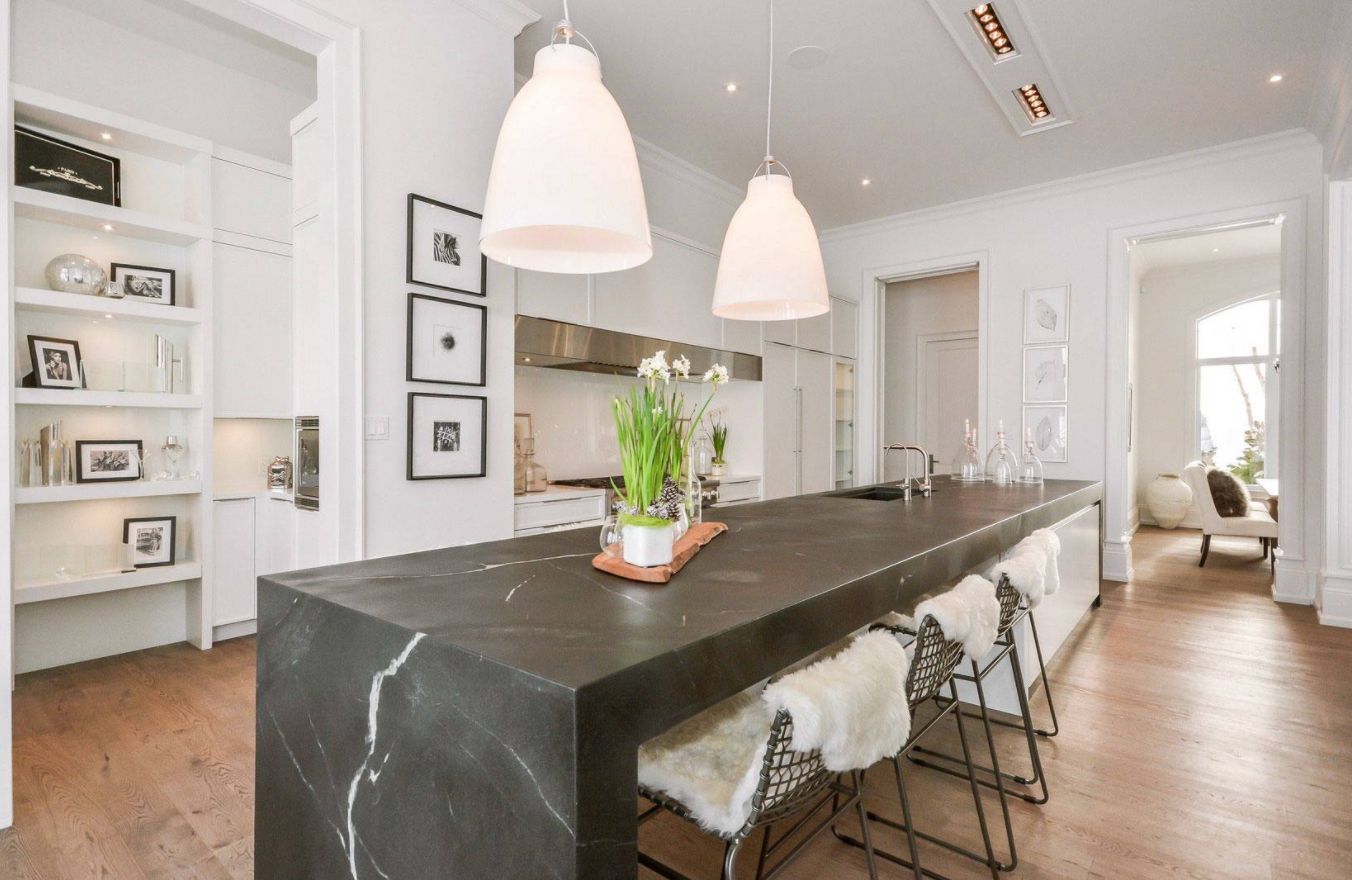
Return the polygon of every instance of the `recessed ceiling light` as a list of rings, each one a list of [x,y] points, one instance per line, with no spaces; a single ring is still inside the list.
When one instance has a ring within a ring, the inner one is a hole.
[[[1220,253],[1220,248],[1213,248],[1211,252],[1214,254],[1216,254]]]
[[[104,141],[111,141],[112,137],[111,133],[107,132],[102,132],[100,136]]]
[[[1014,94],[1027,114],[1030,121],[1035,124],[1046,122],[1052,120],[1052,114],[1045,102],[1036,83],[1028,83],[1015,90]]]
[[[727,93],[734,93],[738,91],[738,87],[737,83],[733,82],[729,82],[725,84],[724,88]]]
[[[106,319],[110,319],[110,321],[113,317],[113,315],[111,314],[105,314],[104,317]]]
[[[867,187],[871,185],[871,179],[867,177],[861,178],[861,186]]]
[[[102,227],[104,231],[109,232],[115,231],[113,225],[105,223]]]
[[[974,27],[979,37],[994,59],[998,61],[1018,54],[993,4],[981,4],[967,11],[967,17]]]
[[[1277,73],[1270,76],[1268,81],[1273,84],[1281,82],[1283,79],[1283,74]]]

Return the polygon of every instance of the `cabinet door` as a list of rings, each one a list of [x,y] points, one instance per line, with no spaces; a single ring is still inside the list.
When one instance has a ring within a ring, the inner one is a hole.
[[[779,320],[781,321],[768,321],[762,322],[764,342],[772,342],[791,346],[796,344],[797,338],[797,321]]]
[[[728,351],[759,355],[761,351],[761,342],[762,326],[761,322],[724,319],[721,321],[723,334],[722,348]]]
[[[214,501],[213,530],[214,545],[212,583],[213,624],[217,626],[254,619],[256,615],[254,499],[248,499]]]
[[[295,547],[294,508],[290,499],[282,497],[268,497],[259,500],[256,507],[255,568],[258,576],[293,570],[297,567],[295,563]]]
[[[214,244],[213,362],[216,417],[290,418],[292,378],[291,297],[290,258],[247,248],[218,243]]]
[[[717,258],[707,252],[654,235],[654,254],[650,261],[633,269],[594,276],[594,324],[599,327],[684,343],[718,348],[722,340],[721,321],[711,313],[712,299],[717,270]],[[677,348],[667,352],[669,357],[680,355]]]
[[[578,324],[587,324],[589,319],[588,297],[589,275],[569,275],[520,270],[516,270],[517,313],[537,317]]]
[[[858,306],[854,303],[846,300],[831,298],[831,352],[840,357],[857,358]]]
[[[795,375],[795,349],[767,343],[763,357],[764,435],[763,493],[766,500],[798,494],[798,397]]]
[[[290,208],[291,182],[288,178],[218,158],[212,158],[212,224],[216,229],[283,242],[290,242],[291,213]]]
[[[833,364],[830,355],[813,351],[799,350],[797,354],[797,383],[801,400],[799,404],[801,424],[800,464],[801,472],[799,492],[805,494],[828,491],[832,488],[834,447],[834,389]]]
[[[831,315],[829,311],[825,314],[797,321],[797,347],[823,352],[830,352],[832,338]],[[831,309],[835,307],[837,301],[831,300]]]

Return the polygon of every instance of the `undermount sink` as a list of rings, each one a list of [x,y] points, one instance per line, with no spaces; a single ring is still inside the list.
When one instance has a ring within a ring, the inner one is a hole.
[[[906,496],[901,488],[888,486],[871,486],[867,487],[850,489],[827,493],[828,497],[842,498],[856,500],[893,501],[902,499]]]

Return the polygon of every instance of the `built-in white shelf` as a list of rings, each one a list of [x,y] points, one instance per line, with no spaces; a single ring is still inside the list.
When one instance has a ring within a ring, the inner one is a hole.
[[[14,490],[16,504],[59,503],[77,501],[199,494],[202,490],[201,480],[138,480],[140,481],[78,483],[73,485],[55,486],[19,487]]]
[[[210,141],[105,109],[15,83],[12,87],[15,122],[63,134],[90,142],[133,152],[180,164],[187,164],[213,149]]]
[[[212,229],[208,226],[134,210],[102,204],[16,185],[11,185],[11,194],[16,217],[59,223],[79,228],[173,245],[185,246],[212,239]]]
[[[197,562],[186,562],[173,565],[137,569],[130,572],[122,572],[59,580],[16,584],[14,591],[14,603],[18,605],[157,585],[200,578],[202,574],[201,564]]]
[[[197,409],[202,407],[201,395],[140,392],[104,391],[83,389],[17,388],[15,392],[15,403],[21,405],[106,407],[141,408]]]
[[[116,298],[87,295],[27,287],[15,287],[15,307],[23,311],[84,315],[96,315],[145,323],[188,326],[202,323],[202,313],[198,308],[169,306],[139,301],[133,298]]]

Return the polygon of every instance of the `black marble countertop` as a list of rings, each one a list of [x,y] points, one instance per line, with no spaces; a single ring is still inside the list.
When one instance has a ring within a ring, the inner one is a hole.
[[[707,518],[728,523],[729,532],[710,543],[667,585],[643,585],[599,572],[589,562],[598,551],[597,529],[584,529],[422,552],[275,575],[260,579],[369,616],[569,689],[579,690],[640,668],[656,658],[692,652],[736,653],[740,631],[762,646],[766,637],[802,643],[804,654],[953,578],[994,555],[1036,527],[1049,525],[1101,499],[1101,483],[1052,480],[1039,487],[964,486],[939,478],[933,496],[888,502],[813,495],[711,510]],[[793,645],[778,644],[775,651],[749,651],[745,661],[755,667],[757,657],[792,652]],[[766,621],[780,622],[767,636]]]

